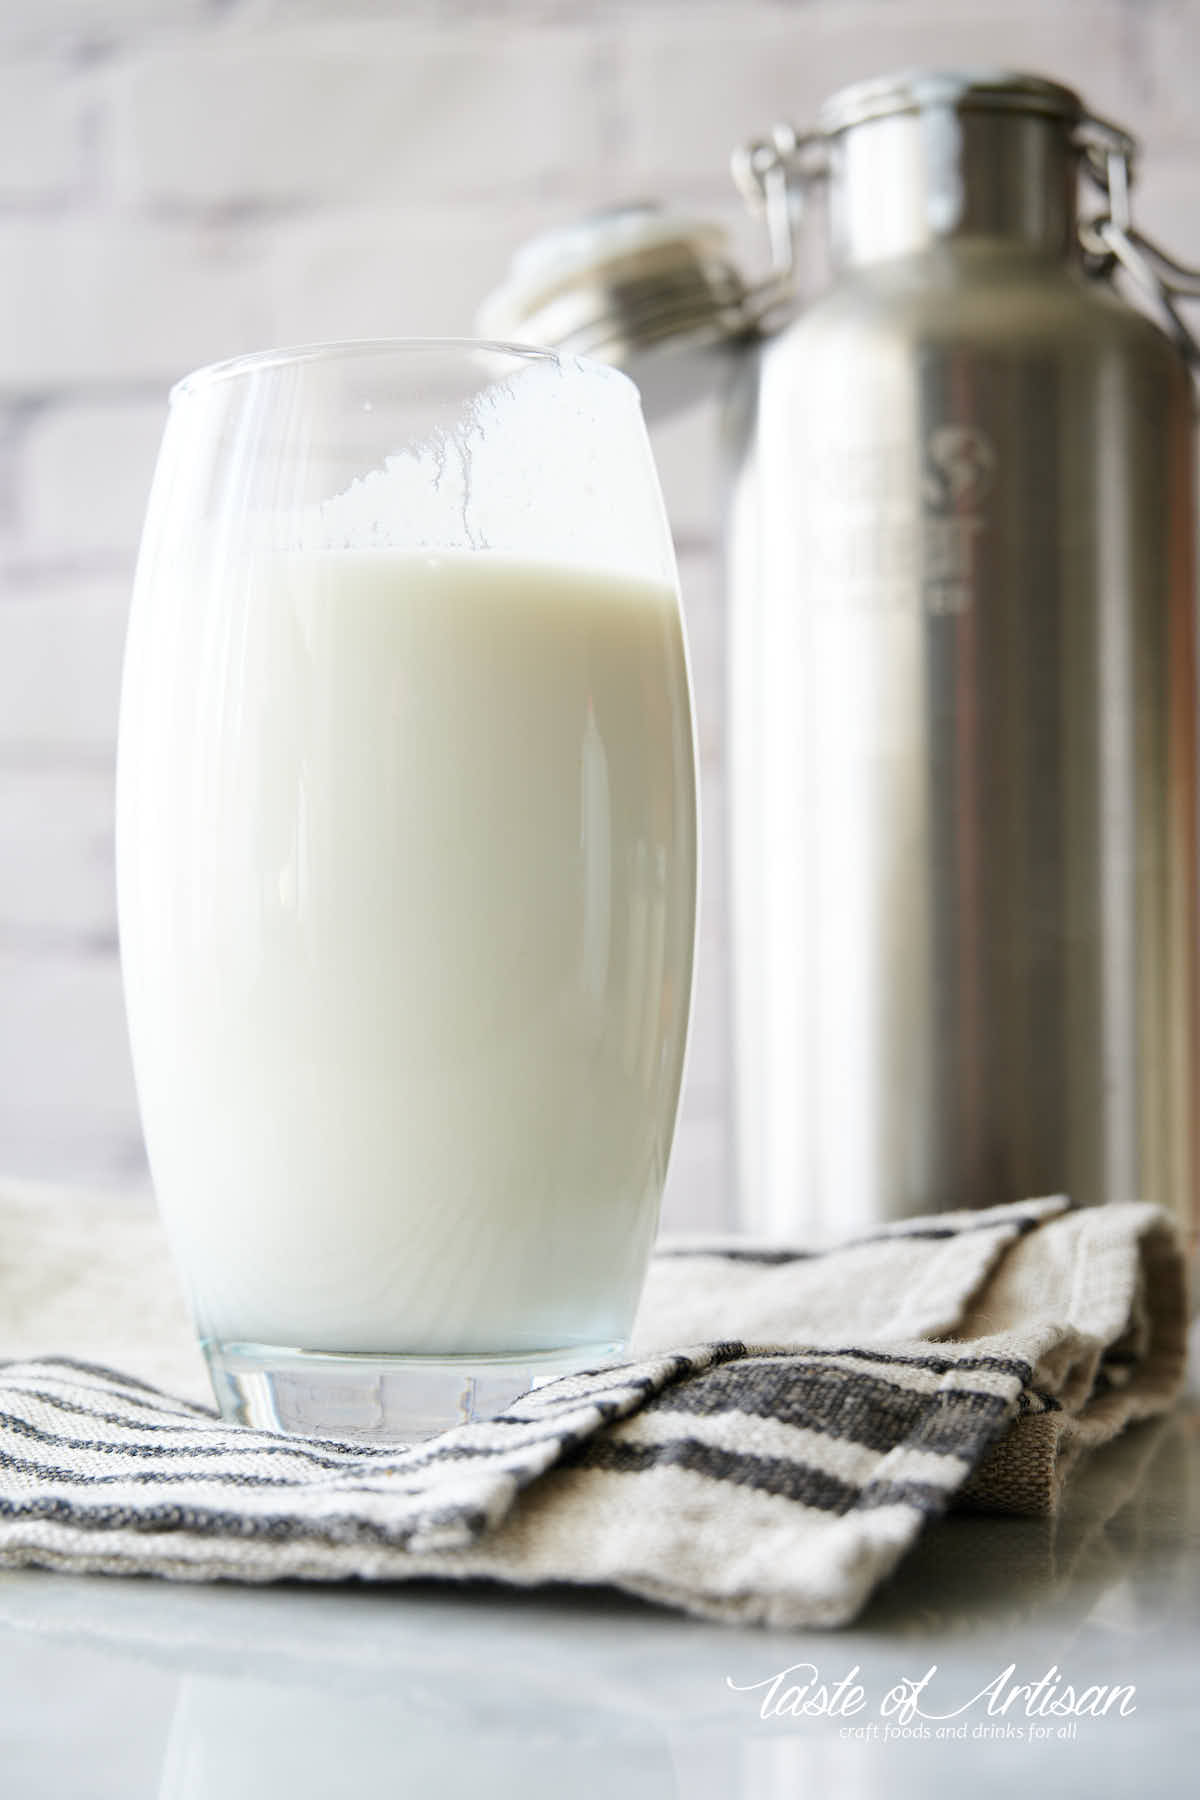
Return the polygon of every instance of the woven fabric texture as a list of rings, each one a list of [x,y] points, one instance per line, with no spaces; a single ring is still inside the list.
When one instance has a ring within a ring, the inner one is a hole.
[[[868,1238],[817,1252],[725,1244],[663,1246],[654,1261],[630,1361],[540,1386],[492,1422],[467,1424],[413,1448],[289,1437],[222,1422],[205,1403],[156,1386],[152,1340],[114,1369],[105,1345],[131,1341],[129,1324],[102,1315],[138,1270],[106,1263],[102,1210],[94,1215],[97,1244],[86,1258],[60,1216],[49,1230],[75,1258],[56,1283],[53,1243],[37,1242],[37,1209],[0,1205],[0,1439],[0,1563],[205,1580],[487,1578],[514,1583],[603,1583],[708,1617],[789,1627],[847,1623],[928,1522],[955,1503],[1024,1514],[1051,1514],[1080,1451],[1169,1406],[1184,1375],[1186,1319],[1182,1252],[1163,1213],[1141,1204],[1071,1212],[1057,1199],[905,1222]],[[32,1285],[50,1319],[73,1320],[69,1341],[36,1349],[37,1317],[14,1300]],[[153,1271],[156,1227],[150,1220],[117,1237],[126,1264],[142,1230]],[[164,1368],[179,1368],[178,1345],[164,1345]]]

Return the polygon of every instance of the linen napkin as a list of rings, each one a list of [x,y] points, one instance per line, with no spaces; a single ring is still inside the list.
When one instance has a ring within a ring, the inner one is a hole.
[[[0,1210],[0,1351],[22,1353],[0,1367],[0,1563],[205,1580],[485,1578],[518,1584],[601,1583],[716,1619],[791,1627],[849,1622],[928,1522],[953,1504],[1048,1515],[1079,1451],[1170,1405],[1187,1355],[1183,1254],[1163,1212],[1141,1203],[1071,1212],[1060,1198],[914,1220],[823,1251],[727,1244],[663,1246],[653,1262],[630,1362],[545,1384],[491,1422],[467,1424],[411,1449],[289,1437],[221,1422],[209,1407],[150,1384],[154,1364],[129,1317],[96,1318],[83,1290],[98,1286],[110,1301],[141,1275],[150,1309],[162,1305],[162,1251],[147,1220],[140,1266],[125,1233],[120,1272],[103,1253],[101,1217],[90,1257],[57,1213],[49,1230],[75,1261],[58,1280],[30,1204]],[[34,1323],[18,1301],[23,1266],[54,1316],[71,1320],[70,1354],[28,1354]],[[139,1376],[106,1366],[122,1339],[141,1359]],[[103,1364],[78,1355],[89,1328]]]

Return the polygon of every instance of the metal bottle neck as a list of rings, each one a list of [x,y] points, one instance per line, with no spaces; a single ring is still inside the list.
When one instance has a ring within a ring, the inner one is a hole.
[[[996,240],[1064,259],[1078,257],[1077,204],[1078,155],[1067,120],[1029,112],[962,109],[948,103],[866,119],[834,134],[829,146],[829,220],[831,259],[836,269],[860,266],[922,250],[946,239]]]

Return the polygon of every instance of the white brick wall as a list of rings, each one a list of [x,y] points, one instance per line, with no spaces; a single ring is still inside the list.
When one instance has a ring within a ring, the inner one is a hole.
[[[65,400],[42,407],[27,425],[15,488],[24,544],[30,557],[85,559],[112,555],[126,560],[136,552],[149,484],[167,410],[161,400],[86,399],[82,401]]]
[[[109,958],[116,940],[112,842],[113,781],[111,768],[27,767],[19,771],[0,770],[0,841],[5,847],[5,878],[0,891],[0,947],[17,951],[97,952]]]
[[[133,34],[158,28],[201,23],[217,12],[211,0],[6,0],[0,11],[0,49],[7,53],[32,49],[92,50],[127,40]]]
[[[87,770],[110,767],[114,757],[121,660],[128,601],[128,573],[79,575],[48,557],[41,569],[9,561],[0,598],[0,770],[11,776],[46,767]],[[0,848],[0,868],[9,869],[7,845]]]
[[[57,209],[40,217],[11,209],[0,215],[0,390],[16,396],[122,388],[157,392],[194,361],[216,359],[263,341],[270,330],[257,243],[243,226],[90,209]]]
[[[42,1177],[48,1172],[71,1179],[95,1176],[108,1185],[116,1176],[142,1177],[135,1097],[125,1040],[117,960],[111,949],[87,951],[38,945],[37,949],[0,948],[0,1049],[5,1083],[0,1098],[0,1129],[5,1147],[5,1173],[23,1177]]]
[[[348,336],[450,336],[471,334],[477,300],[504,276],[514,243],[544,225],[546,213],[526,197],[488,212],[461,202],[347,206],[282,221],[264,237],[265,288],[271,308],[273,333],[282,342],[309,342]]]
[[[34,60],[20,59],[0,66],[0,202],[22,203],[61,200],[83,186],[87,103],[85,83],[68,75],[51,59]]]
[[[1200,142],[1200,33],[1197,29],[1196,10],[1190,0],[1151,0],[1136,10],[1137,30],[1131,34],[1130,49],[1139,102],[1145,107],[1147,119],[1153,117],[1153,142],[1165,148],[1175,147],[1194,152]]]
[[[278,29],[201,45],[191,41],[144,53],[116,72],[112,90],[119,189],[133,203],[346,202],[361,197],[406,201],[473,196],[488,200],[570,182],[573,176],[594,167],[602,146],[600,94],[592,78],[598,43],[589,31],[508,29],[477,22],[468,30],[431,32],[341,22],[310,30]]]
[[[621,47],[621,98],[628,124],[627,165],[640,177],[662,177],[665,185],[689,187],[724,169],[728,148],[781,117],[801,125],[811,122],[823,97],[851,80],[905,66],[1019,66],[1068,80],[1084,92],[1092,106],[1128,115],[1134,98],[1129,59],[1124,55],[1128,12],[1121,0],[1014,0],[1006,7],[932,0],[829,0],[799,8],[712,7],[697,12],[683,29],[679,17],[655,18],[656,7],[645,8]]]
[[[116,707],[130,568],[169,382],[194,364],[265,344],[337,336],[464,333],[514,245],[535,231],[621,195],[666,193],[736,223],[740,244],[758,252],[726,179],[731,144],[781,115],[803,122],[841,81],[910,63],[1001,63],[1063,76],[1146,140],[1140,210],[1147,225],[1181,253],[1200,260],[1200,0],[782,0],[106,0],[11,0],[0,6],[0,1173],[132,1180],[142,1169],[115,954],[110,822]],[[678,541],[692,644],[704,786],[705,873],[695,1030],[668,1210],[674,1223],[721,1224],[726,1189],[728,1084],[723,811],[723,620],[716,564],[716,409],[710,403],[658,431],[656,448]]]
[[[1187,156],[1177,152],[1154,159],[1148,166],[1144,165],[1137,192],[1137,214],[1143,229],[1154,239],[1169,245],[1174,255],[1194,265],[1200,262],[1200,153]]]

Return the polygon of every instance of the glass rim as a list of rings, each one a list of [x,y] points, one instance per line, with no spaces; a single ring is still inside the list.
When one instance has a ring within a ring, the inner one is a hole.
[[[546,347],[516,342],[465,337],[404,337],[331,340],[281,346],[241,354],[203,365],[181,377],[169,388],[168,404],[225,381],[284,365],[352,360],[357,357],[432,353],[477,352],[506,356],[518,363],[550,363],[563,368],[577,368],[586,374],[599,373],[620,379],[640,402],[640,392],[631,378],[616,366],[592,358],[559,352]]]

